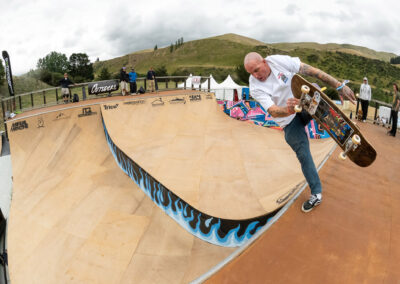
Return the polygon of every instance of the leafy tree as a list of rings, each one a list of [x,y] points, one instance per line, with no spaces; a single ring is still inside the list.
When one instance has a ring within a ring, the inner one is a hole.
[[[168,76],[167,70],[165,65],[163,65],[159,67],[154,70],[156,74],[156,76],[160,77],[163,76]]]
[[[157,47],[159,46],[155,45],[154,50],[155,51],[159,48]]]
[[[1,58],[0,61],[0,86],[4,85],[5,81],[5,69],[3,65]]]
[[[45,70],[51,72],[63,73],[67,72],[68,68],[68,60],[65,54],[59,53],[54,51],[49,54],[44,57],[45,58],[40,58],[37,63],[37,68]]]
[[[398,57],[394,57],[390,59],[390,63],[393,64],[400,64],[400,56],[396,56]]]
[[[235,71],[240,81],[248,85],[249,83],[249,74],[244,67],[244,66],[245,65],[241,64],[237,66]]]
[[[98,80],[109,80],[112,76],[110,72],[109,72],[107,67],[103,67],[101,70],[99,77],[98,75]]]
[[[170,53],[172,53],[174,48],[173,44],[171,42],[170,49]]]
[[[70,56],[69,61],[69,70],[70,74],[74,79],[77,82],[83,82],[86,80],[93,80],[94,76],[93,71],[93,65],[90,61],[88,55],[84,53],[74,53]]]

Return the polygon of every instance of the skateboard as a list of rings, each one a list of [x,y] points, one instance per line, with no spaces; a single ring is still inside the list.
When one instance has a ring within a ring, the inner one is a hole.
[[[347,156],[352,161],[359,166],[366,167],[373,163],[377,155],[376,151],[361,133],[359,128],[341,111],[335,103],[331,101],[327,95],[323,93],[324,88],[320,89],[319,87],[315,86],[297,74],[295,74],[291,82],[291,87],[293,95],[300,100],[299,105],[295,106],[295,111],[300,112],[304,109],[322,126],[343,150],[339,155],[340,160],[345,160]]]

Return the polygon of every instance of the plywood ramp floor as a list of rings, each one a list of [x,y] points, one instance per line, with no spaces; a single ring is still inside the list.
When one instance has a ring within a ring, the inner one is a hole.
[[[293,189],[304,180],[299,163],[294,153],[285,141],[283,132],[232,119],[223,112],[216,102],[213,94],[191,92],[179,94],[175,96],[143,100],[135,104],[118,103],[102,105],[102,114],[109,134],[114,143],[127,155],[172,192],[203,213],[216,217],[236,220],[256,217],[271,212],[285,204],[277,201],[281,199],[289,200],[294,193]],[[335,144],[331,139],[310,140],[313,159],[318,166]]]
[[[9,266],[11,283],[186,283],[200,275],[231,253],[233,249],[211,245],[192,236],[158,208],[118,167],[106,143],[100,117],[100,106],[90,106],[94,115],[78,117],[82,112],[82,108],[58,111],[23,119],[28,127],[10,133],[14,183],[13,196],[9,221],[8,240]]]
[[[14,181],[13,195],[10,212],[8,236],[8,247],[11,283],[186,283],[201,275],[233,252],[233,248],[225,248],[209,244],[194,237],[161,211],[152,202],[117,165],[107,144],[101,120],[101,106],[92,100],[71,105],[51,107],[46,114],[43,109],[18,115],[16,119],[8,122],[8,130],[14,123],[16,131],[9,131]],[[302,178],[294,154],[283,146],[276,146],[279,154],[272,154],[276,159],[281,158],[286,168],[291,169],[290,176],[271,176],[277,185],[300,182]],[[276,166],[265,161],[253,168],[261,167],[258,171],[250,172],[252,158],[247,160],[250,166],[245,169],[240,165],[219,171],[218,167],[209,169],[216,173],[213,181],[225,189],[228,183],[219,173],[229,173],[231,168],[236,173],[244,172],[257,178],[264,170]],[[216,132],[208,135],[208,145],[218,144],[218,148],[212,149],[213,155],[206,157],[221,160],[219,150],[223,151],[224,124],[218,119]],[[251,130],[229,135],[242,135],[246,138],[241,143],[252,140],[252,133],[265,131],[271,133],[273,142],[283,141],[283,133],[253,126]],[[268,207],[259,203],[256,211],[246,211],[252,204],[242,202],[238,208],[237,218],[266,211]],[[235,121],[224,115],[213,100],[214,106],[209,119],[220,113],[230,127],[228,132],[233,133],[236,126],[250,125]],[[329,142],[315,141],[312,146],[314,155],[323,157],[330,148]],[[195,194],[202,195],[205,201],[212,200],[216,194],[209,188],[207,194],[190,192],[191,200],[206,211]],[[265,154],[244,145],[236,145],[249,157]],[[234,160],[237,149],[234,144],[228,143],[231,153],[223,152]],[[131,97],[105,99],[109,105],[127,100]],[[121,126],[129,121],[129,114],[122,114],[119,120]],[[179,140],[176,145],[190,144],[191,139],[188,135],[189,141]],[[263,134],[257,141],[262,144],[269,136]],[[159,122],[155,125],[161,133],[164,129]],[[223,201],[227,193],[216,197]],[[189,91],[171,93],[188,95]],[[239,179],[238,183],[244,185],[246,181]],[[194,111],[194,116],[202,113]],[[185,129],[191,131],[189,124]],[[116,131],[117,126],[109,128]]]
[[[284,215],[257,241],[241,255],[206,282],[209,283],[341,283],[400,283],[400,185],[399,181],[400,171],[400,138],[387,137],[385,128],[371,124],[358,123],[368,139],[375,147],[378,153],[376,161],[369,168],[361,168],[348,161],[342,162],[337,159],[338,148],[321,170],[320,175],[324,189],[324,201],[318,208],[307,214],[301,213],[300,206],[309,196],[309,189],[305,191]]]

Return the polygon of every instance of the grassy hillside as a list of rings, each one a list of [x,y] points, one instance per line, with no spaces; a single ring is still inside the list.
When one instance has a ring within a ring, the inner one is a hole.
[[[49,88],[51,88],[51,86],[41,81],[27,75],[23,75],[21,76],[13,76],[14,87],[15,89],[15,94],[20,94],[32,91],[44,89]],[[4,82],[4,83],[0,88],[0,97],[4,97],[9,96],[9,94],[8,87],[6,82]]]
[[[277,49],[287,51],[292,51],[296,49],[311,49],[319,51],[341,52],[361,56],[366,57],[372,59],[376,59],[384,61],[389,62],[392,57],[396,57],[397,55],[393,53],[381,52],[370,49],[365,47],[352,45],[348,44],[336,44],[334,43],[322,44],[311,42],[302,42],[298,43],[281,43],[271,44],[271,46]]]
[[[151,66],[155,68],[165,65],[169,74],[184,74],[195,73],[199,75],[208,75],[212,73],[216,79],[226,78],[226,74],[233,73],[237,65],[242,63],[243,58],[246,53],[252,50],[257,44],[264,44],[255,40],[234,35],[229,34],[219,37],[215,37],[187,42],[182,46],[175,49],[171,52],[170,47],[160,48],[155,51],[137,52],[110,60],[99,62],[94,65],[95,74],[99,74],[100,71],[105,65],[111,73],[117,73],[122,66],[135,67],[136,71],[141,74],[145,74]],[[220,73],[224,75],[219,76]]]

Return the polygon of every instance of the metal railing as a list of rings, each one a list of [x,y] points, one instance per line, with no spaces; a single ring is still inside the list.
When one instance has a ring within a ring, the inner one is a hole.
[[[31,110],[65,103],[61,94],[61,87],[54,87],[25,93],[16,95],[12,97],[1,98],[1,106],[2,110],[0,122],[0,126],[4,126],[4,128],[7,132],[5,125],[5,121],[13,116],[12,114],[20,113]],[[156,78],[156,88],[160,91],[180,89],[178,85],[183,83],[183,89],[196,89],[210,91],[210,80],[208,80],[208,84],[207,88],[202,88],[200,83],[197,88],[195,88],[195,85],[187,86],[187,80],[190,76],[165,76]],[[76,84],[70,86],[68,103],[72,101],[73,94],[77,94],[80,100],[84,101],[106,96],[121,95],[121,90],[116,91],[111,93],[107,93],[98,95],[89,95],[88,86],[89,82],[87,83]],[[144,77],[140,77],[136,79],[137,85],[137,91],[142,86],[147,93],[147,79]],[[195,76],[201,80],[209,79],[210,77]]]

